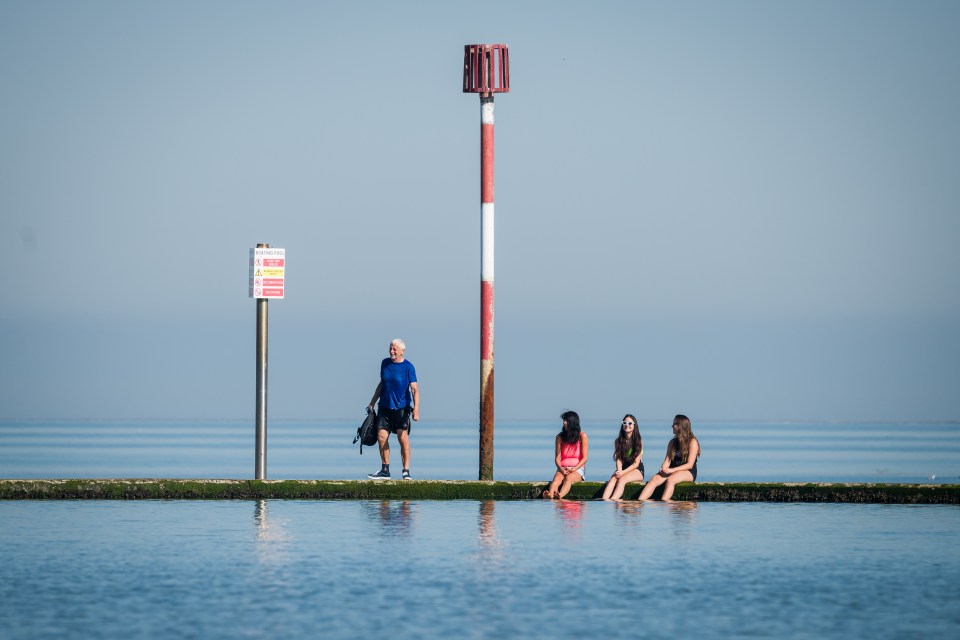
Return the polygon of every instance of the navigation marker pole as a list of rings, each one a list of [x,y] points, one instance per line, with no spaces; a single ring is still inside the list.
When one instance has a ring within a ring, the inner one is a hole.
[[[481,338],[479,479],[493,481],[494,443],[494,94],[509,92],[509,65],[508,46],[504,44],[480,45],[482,44],[464,46],[463,93],[479,93],[481,108]]]

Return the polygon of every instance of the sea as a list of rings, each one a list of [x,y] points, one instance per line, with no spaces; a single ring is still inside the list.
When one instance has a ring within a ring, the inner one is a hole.
[[[559,501],[283,500],[0,501],[0,638],[503,638],[730,637],[845,638],[960,637],[960,505],[905,505]],[[833,482],[960,483],[960,423],[776,423],[702,422],[693,426],[702,446],[700,482]],[[253,478],[255,425],[250,421],[0,421],[0,478]],[[273,421],[268,424],[267,478],[359,479],[380,467],[376,450],[352,444],[357,421]],[[477,424],[424,421],[413,426],[411,473],[419,479],[476,479],[478,465]],[[494,473],[497,480],[547,480],[552,473],[552,444],[558,421],[497,423]],[[613,470],[612,447],[618,424],[585,423],[591,446],[586,479],[604,481]],[[670,436],[669,423],[641,423],[647,468],[658,467]]]
[[[694,422],[694,432],[702,445],[698,479],[710,482],[847,482],[960,483],[960,423],[807,423],[785,422]],[[254,478],[255,425],[252,418],[246,421],[0,421],[0,478]],[[359,479],[380,468],[376,447],[362,447],[352,442],[363,418],[354,420],[300,421],[267,421],[267,477],[271,479]],[[479,429],[477,422],[450,421],[414,422],[411,434],[411,472],[415,479],[477,480]],[[547,481],[554,473],[554,438],[560,428],[559,420],[497,423],[495,432],[494,478],[498,480]],[[613,471],[612,451],[620,420],[611,423],[583,422],[591,446],[586,480],[605,481]],[[654,471],[661,465],[671,434],[670,422],[640,422],[646,468]],[[399,445],[391,438],[391,471],[398,477],[401,466]]]

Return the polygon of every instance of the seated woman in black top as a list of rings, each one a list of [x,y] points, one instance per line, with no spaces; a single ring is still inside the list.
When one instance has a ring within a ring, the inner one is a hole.
[[[616,469],[604,489],[602,495],[602,500],[619,500],[623,494],[627,483],[643,481],[644,467],[642,460],[643,444],[636,418],[631,414],[626,414],[623,418],[618,436],[614,443],[614,453],[613,458],[616,464]]]
[[[667,501],[672,497],[676,484],[683,482],[692,482],[696,480],[697,474],[697,462],[700,452],[699,442],[692,432],[690,419],[683,415],[676,415],[672,427],[674,437],[669,443],[664,461],[658,473],[649,480],[639,496],[639,500],[649,500],[656,488],[665,483],[662,499]]]

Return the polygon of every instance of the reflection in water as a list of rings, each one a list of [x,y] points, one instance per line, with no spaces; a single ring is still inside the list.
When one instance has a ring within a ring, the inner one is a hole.
[[[6,637],[122,638],[138,635],[156,637],[312,639],[318,637],[375,639],[388,634],[402,640],[432,639],[575,637],[579,640],[611,640],[624,635],[689,636],[692,631],[715,637],[956,637],[960,557],[955,549],[960,511],[955,505],[897,505],[726,503],[678,504],[644,503],[641,528],[622,526],[612,504],[587,502],[577,530],[565,526],[560,506],[535,500],[499,501],[481,517],[479,500],[412,501],[414,525],[410,538],[387,538],[381,531],[380,500],[156,501],[104,502],[0,501],[0,554],[4,567],[1,611]],[[676,599],[699,600],[689,607],[647,605],[641,594],[656,586],[676,584]],[[282,564],[259,565],[256,547],[275,548],[279,524],[288,539]],[[502,541],[501,547],[480,546],[480,523]],[[689,542],[675,535],[674,524],[694,518]],[[607,584],[620,590],[616,598],[605,597]],[[502,560],[482,562],[500,552]],[[579,530],[582,543],[570,540]]]
[[[260,499],[255,502],[254,519],[257,537],[256,552],[261,563],[279,564],[286,559],[289,540],[281,522],[271,521],[269,514],[269,505],[267,500]]]
[[[375,516],[381,526],[379,530],[382,534],[390,537],[395,536],[408,537],[412,530],[416,513],[415,505],[409,500],[398,501],[390,500],[382,500],[378,502],[363,502],[365,510],[369,510],[371,506],[375,507]]]
[[[269,527],[268,516],[268,509],[266,500],[260,499],[255,502],[255,507],[254,518],[258,535],[258,539],[263,539],[267,536]]]
[[[698,502],[688,501],[667,501],[662,504],[667,506],[674,516],[671,519],[675,532],[684,537],[689,537],[695,524],[695,518],[698,506]]]
[[[562,518],[563,522],[571,529],[578,529],[580,525],[580,521],[584,513],[586,506],[585,502],[577,500],[566,500],[562,499],[556,501],[557,509]]]
[[[630,500],[626,501],[621,500],[614,503],[620,521],[629,526],[639,526],[640,522],[640,515],[643,510],[643,502]]]
[[[482,546],[499,546],[500,544],[496,529],[495,516],[495,501],[491,500],[488,500],[479,502],[478,533],[478,540]]]
[[[666,501],[665,504],[669,505],[669,508],[675,513],[685,516],[690,520],[694,516],[698,507],[698,503],[694,501]]]
[[[489,575],[489,571],[499,568],[503,561],[506,545],[500,538],[496,526],[495,512],[496,502],[492,500],[479,501],[478,524],[478,568],[482,574]]]

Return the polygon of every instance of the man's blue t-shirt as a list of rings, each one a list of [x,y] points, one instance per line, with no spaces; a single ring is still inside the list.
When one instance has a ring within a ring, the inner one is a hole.
[[[404,360],[399,363],[394,363],[389,357],[382,360],[380,373],[382,386],[380,398],[378,403],[380,408],[401,409],[411,405],[412,399],[409,389],[410,383],[417,382],[415,367],[410,361]]]

